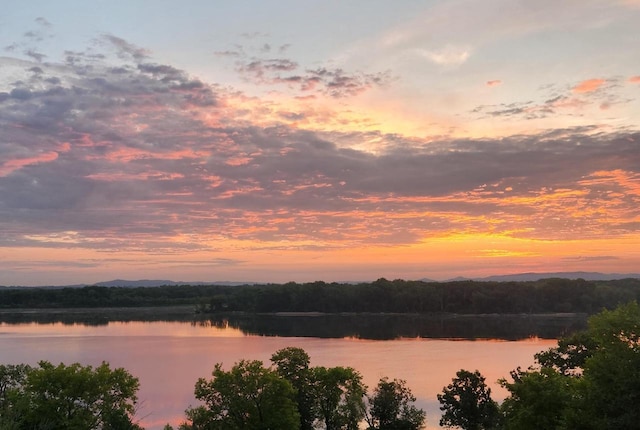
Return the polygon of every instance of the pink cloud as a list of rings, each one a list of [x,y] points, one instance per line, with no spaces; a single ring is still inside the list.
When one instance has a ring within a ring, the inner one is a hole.
[[[638,76],[633,76],[628,79],[629,82],[631,83],[635,83],[640,84],[640,75],[636,75]]]
[[[551,106],[558,108],[577,109],[582,108],[588,105],[587,101],[578,98],[570,97],[561,97],[548,104]]]
[[[502,81],[500,80],[490,80],[486,82],[486,85],[490,87],[498,86],[502,84]]]
[[[109,173],[97,173],[85,176],[91,179],[109,182],[122,181],[149,180],[168,180],[183,179],[185,176],[179,173],[169,173],[157,171],[150,172],[145,172],[134,174],[128,174],[123,172]]]
[[[121,162],[129,162],[135,160],[149,159],[164,160],[181,160],[186,158],[195,159],[205,158],[211,154],[206,151],[198,151],[187,148],[185,149],[166,152],[155,152],[136,148],[124,147],[119,147],[103,155],[87,157],[90,159],[105,159],[114,163]]]
[[[591,79],[585,80],[581,82],[573,88],[573,92],[578,93],[587,93],[595,91],[602,87],[606,83],[606,79],[595,78]]]
[[[241,166],[249,164],[252,160],[252,158],[244,156],[236,156],[238,157],[233,157],[228,159],[225,163],[226,164],[230,166]]]
[[[50,162],[55,160],[59,157],[57,152],[46,152],[33,157],[25,158],[19,158],[7,161],[0,166],[0,177],[4,177],[17,170],[21,168],[29,165]]]

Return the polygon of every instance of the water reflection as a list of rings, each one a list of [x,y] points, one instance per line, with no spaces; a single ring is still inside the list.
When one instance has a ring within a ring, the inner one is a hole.
[[[15,324],[33,322],[40,324],[60,323],[68,325],[102,326],[114,322],[188,322],[197,327],[232,328],[251,335],[290,337],[347,338],[386,340],[405,338],[462,339],[491,339],[514,340],[531,338],[554,339],[586,327],[586,315],[460,315],[440,314],[430,315],[370,314],[298,314],[294,315],[280,314],[234,314],[206,316],[194,315],[191,307],[177,308],[164,308],[36,311],[24,312],[0,312],[0,322]]]
[[[383,314],[367,315],[350,315],[283,316],[277,315],[240,315],[229,317],[212,318],[205,322],[217,326],[231,325],[248,334],[291,337],[348,338],[387,340],[402,338],[462,339],[492,339],[515,340],[531,338],[555,339],[568,333],[583,329],[586,323],[586,318],[581,316],[497,316],[411,315],[387,315]]]

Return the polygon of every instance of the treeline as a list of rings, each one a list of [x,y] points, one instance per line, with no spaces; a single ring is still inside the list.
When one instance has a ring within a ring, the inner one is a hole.
[[[322,312],[326,313],[349,312],[426,313],[442,312],[468,314],[507,313],[548,313],[569,312],[590,314],[634,300],[640,300],[640,279],[628,279],[608,281],[593,281],[552,278],[529,282],[494,282],[460,281],[446,283],[397,280],[392,281],[381,278],[374,282],[355,284],[317,282],[234,286],[171,286],[130,288],[118,287],[95,287],[51,289],[34,288],[0,289],[0,308],[134,307],[154,306],[193,305],[201,313],[242,312],[261,313],[284,312]]]

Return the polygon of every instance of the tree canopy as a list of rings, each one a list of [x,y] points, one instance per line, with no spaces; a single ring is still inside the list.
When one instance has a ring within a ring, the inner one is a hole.
[[[423,428],[426,418],[425,412],[414,405],[416,399],[409,388],[406,385],[406,381],[397,379],[391,380],[385,377],[380,380],[373,393],[368,399],[370,405],[370,409],[367,421],[371,430],[417,430]]]
[[[56,366],[46,361],[41,361],[37,367],[22,365],[0,365],[0,428],[6,427],[14,430],[29,429],[81,429],[124,430],[141,428],[133,422],[139,385],[138,379],[132,376],[123,368],[111,369],[106,362],[95,368],[76,363],[69,365],[60,364]]]
[[[426,414],[412,404],[416,400],[404,381],[382,379],[370,400],[372,413],[367,414],[365,401],[367,390],[358,371],[349,367],[311,367],[309,355],[302,348],[288,347],[275,352],[271,358],[274,367],[267,368],[259,361],[239,361],[228,371],[223,371],[221,363],[216,365],[211,380],[199,379],[195,389],[196,398],[203,402],[202,406],[187,409],[186,414],[189,421],[181,426],[181,430],[250,429],[294,429],[357,430],[366,416],[373,428],[383,430],[416,430],[422,428]]]
[[[221,364],[216,364],[212,374],[213,378],[209,380],[200,377],[195,386],[195,397],[205,404],[185,411],[192,424],[183,428],[215,430],[272,429],[292,430],[299,428],[299,416],[294,398],[294,389],[288,381],[280,377],[274,370],[264,367],[262,362],[256,360],[250,361],[242,360],[229,371],[224,371]]]
[[[485,384],[485,379],[478,370],[471,372],[463,369],[457,372],[456,376],[449,385],[443,388],[443,393],[436,395],[441,405],[440,409],[444,412],[440,420],[440,425],[447,427],[459,427],[465,430],[481,430],[494,428],[498,425],[499,413],[498,405],[491,397],[491,389]]]
[[[557,347],[536,355],[537,365],[525,371],[518,369],[510,374],[512,381],[502,380],[501,384],[511,393],[502,406],[506,429],[548,428],[567,429],[629,429],[640,428],[640,338],[640,307],[637,302],[632,302],[611,311],[607,310],[591,317],[586,331],[560,340]]]

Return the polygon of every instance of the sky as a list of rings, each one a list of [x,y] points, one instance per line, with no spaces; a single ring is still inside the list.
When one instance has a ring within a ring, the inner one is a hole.
[[[134,1],[6,0],[0,18],[0,285],[46,285],[87,284],[112,279],[167,279],[185,281],[296,282],[473,277],[526,272],[590,271],[637,274],[640,266],[640,16],[639,0],[406,0],[210,1],[140,0]]]

